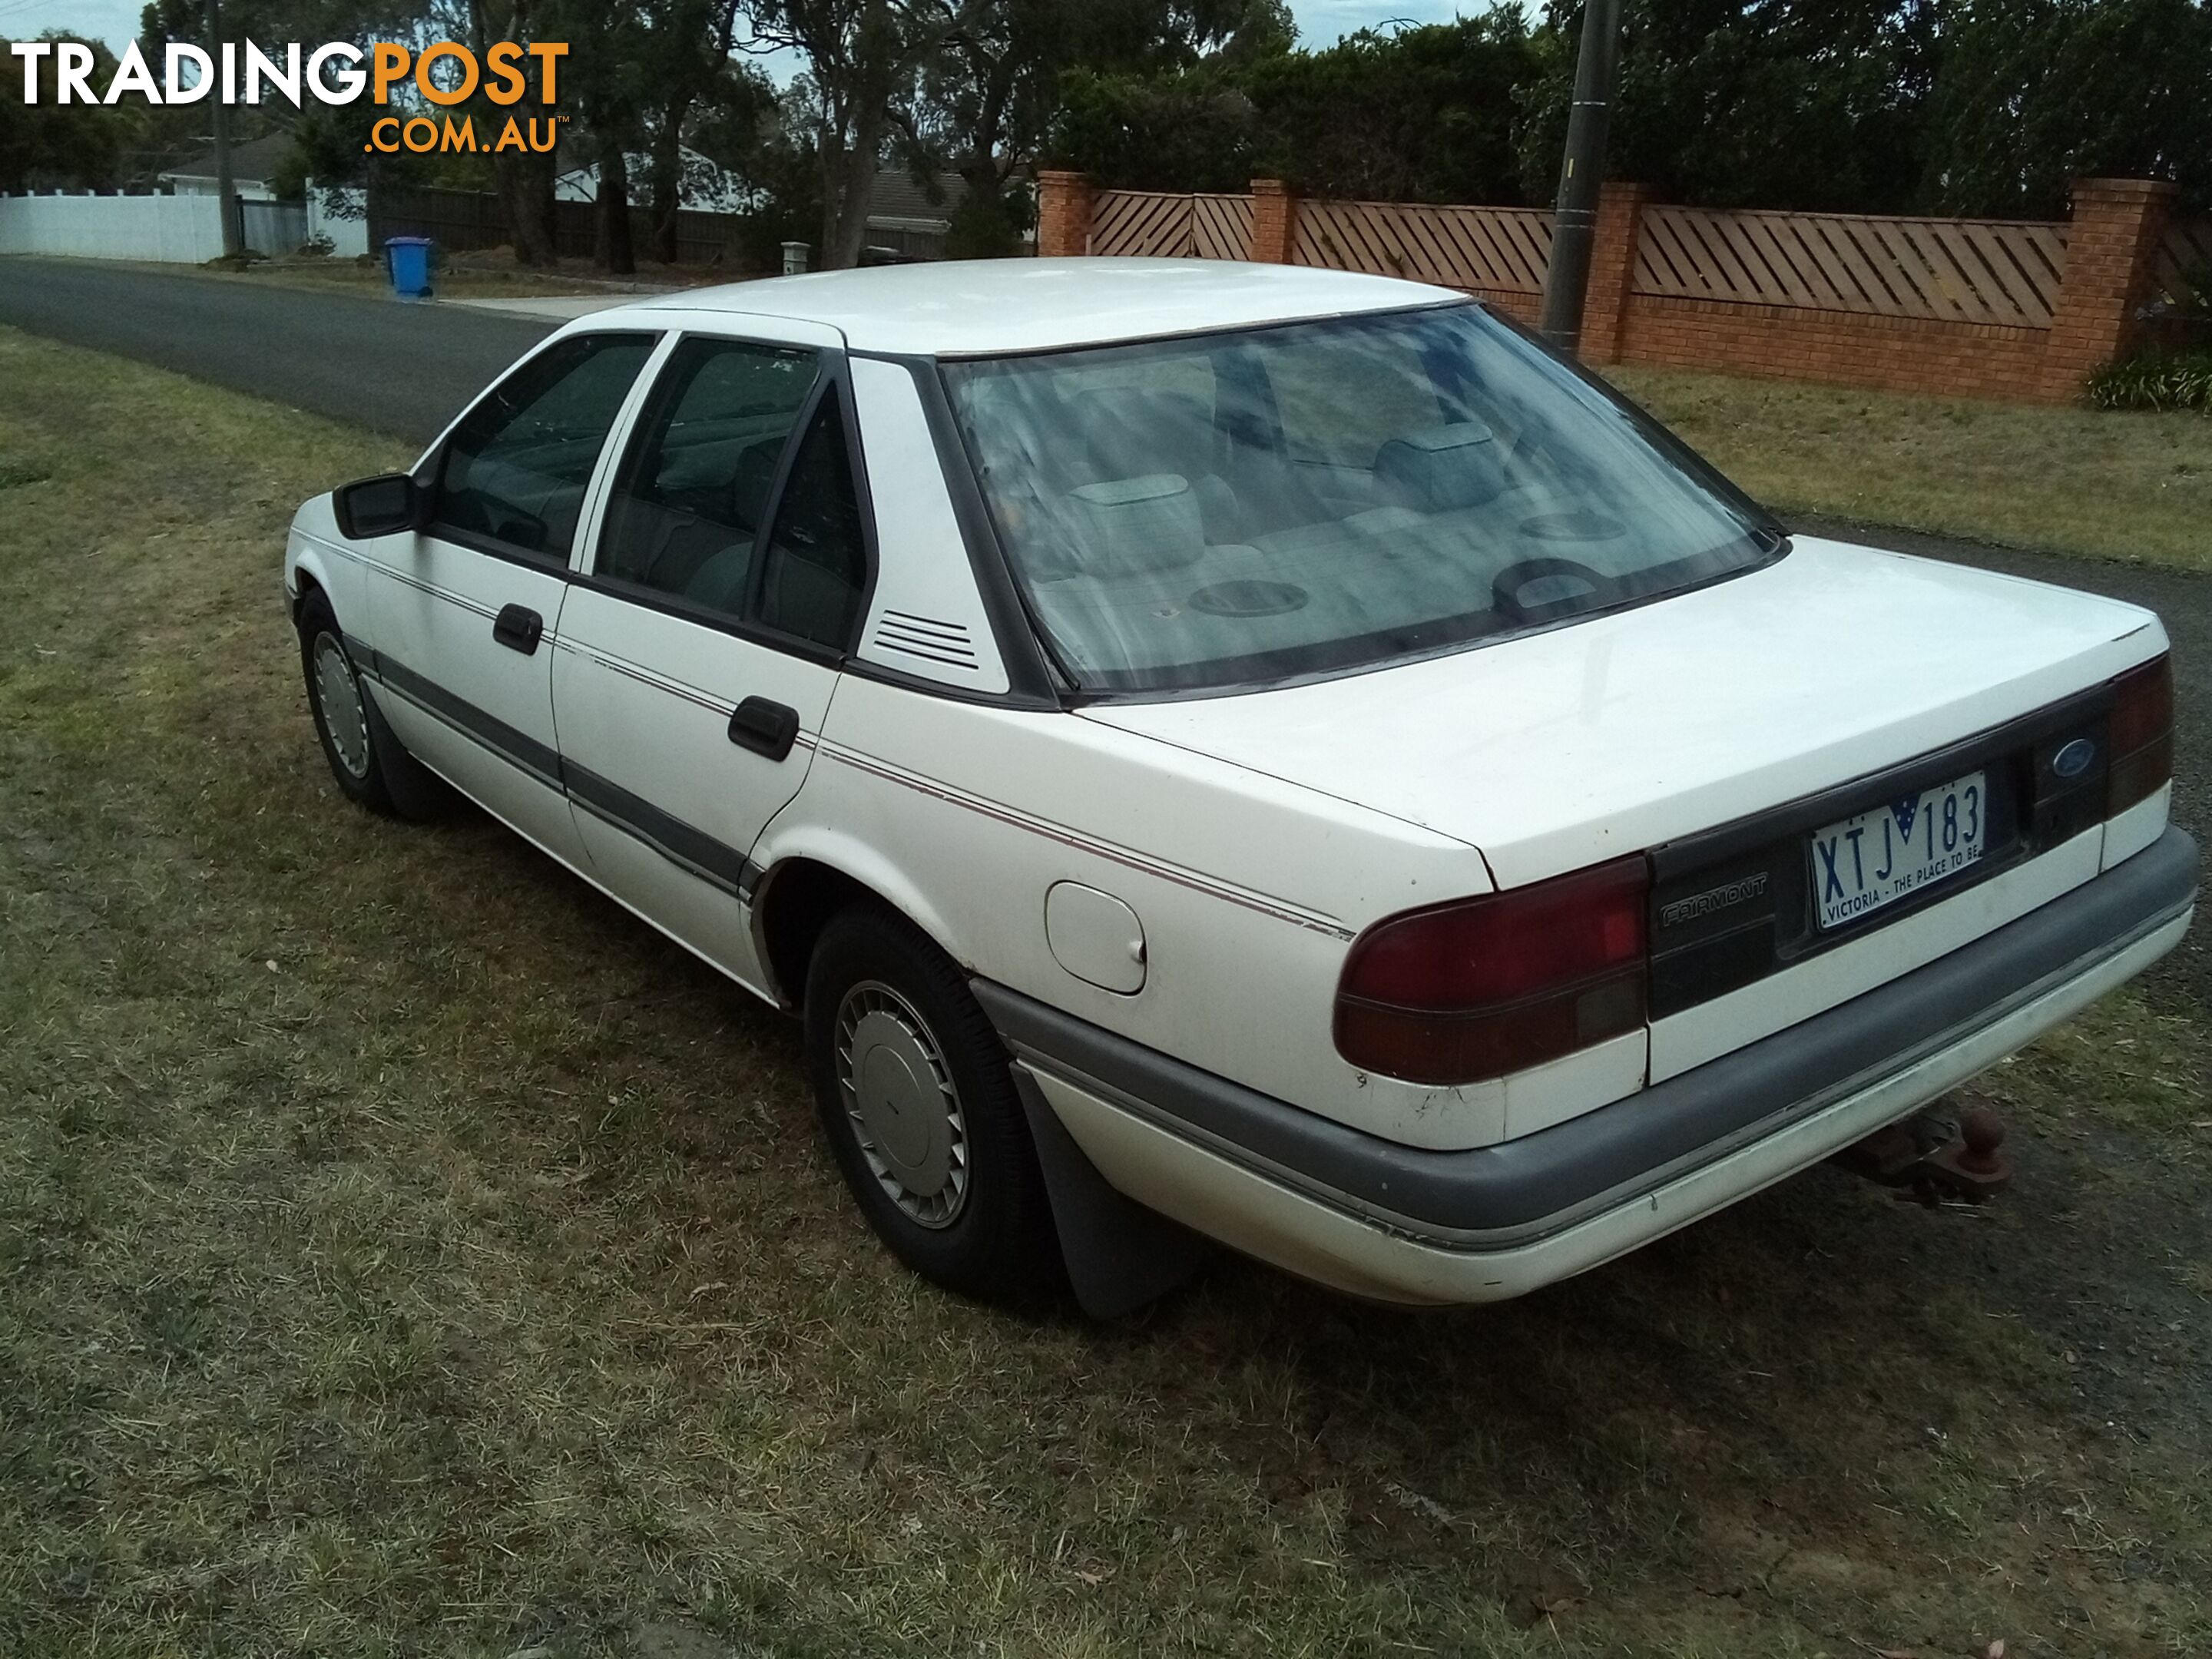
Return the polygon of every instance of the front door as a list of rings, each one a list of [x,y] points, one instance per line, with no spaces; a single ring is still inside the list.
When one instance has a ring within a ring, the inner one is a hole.
[[[374,614],[374,674],[386,694],[379,702],[406,748],[514,829],[573,866],[584,864],[582,848],[561,782],[551,694],[552,660],[568,586],[568,566],[580,517],[606,436],[658,337],[641,331],[572,336],[530,358],[475,405],[453,430],[434,461],[432,524],[386,563]]]
[[[833,353],[695,335],[678,341],[646,402],[609,491],[598,544],[566,602],[551,683],[563,771],[581,837],[601,880],[640,912],[744,982],[765,988],[750,927],[750,849],[765,825],[802,784],[859,617],[867,566],[839,371]]]

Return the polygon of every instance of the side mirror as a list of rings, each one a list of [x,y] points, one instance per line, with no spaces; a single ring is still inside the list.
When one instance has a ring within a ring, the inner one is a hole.
[[[428,497],[410,476],[393,473],[355,482],[339,488],[333,495],[334,513],[342,533],[349,540],[357,541],[422,528],[427,520]]]

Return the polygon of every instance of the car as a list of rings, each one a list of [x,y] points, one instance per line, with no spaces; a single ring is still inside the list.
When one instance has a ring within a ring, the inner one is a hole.
[[[2168,820],[2173,701],[2166,633],[2151,612],[2051,585],[1791,533],[1606,384],[1459,292],[1368,276],[1217,261],[1080,259],[936,264],[763,280],[626,303],[561,326],[458,417],[409,473],[355,482],[299,509],[283,564],[315,726],[340,790],[362,805],[415,816],[456,790],[762,1000],[797,1014],[825,1139],[860,1211],[895,1254],[927,1278],[980,1298],[1065,1294],[1109,1314],[1156,1296],[1212,1241],[1354,1297],[1417,1306],[1508,1298],[1609,1261],[1914,1115],[2171,950],[2194,915],[2196,848]]]

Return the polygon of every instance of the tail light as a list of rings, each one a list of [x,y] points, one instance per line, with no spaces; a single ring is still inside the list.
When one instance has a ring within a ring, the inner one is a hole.
[[[1640,854],[1525,888],[1401,915],[1376,924],[1355,941],[1347,957],[1335,1003],[1334,1042],[1345,1059],[1364,1070],[1421,1083],[1459,1084],[1499,1077],[1633,1030],[1645,1020],[1647,865]]]
[[[2115,702],[2108,720],[2107,817],[2153,796],[2171,780],[2173,753],[2174,698],[2170,656],[2164,655],[2114,681]]]

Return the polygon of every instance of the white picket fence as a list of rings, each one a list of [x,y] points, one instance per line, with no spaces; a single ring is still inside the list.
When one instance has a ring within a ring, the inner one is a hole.
[[[199,264],[222,256],[223,238],[216,199],[213,195],[53,196],[0,196],[0,254],[42,254],[88,258]],[[367,252],[366,217],[340,218],[324,211],[323,192],[309,187],[307,234],[329,236],[336,257],[349,257]],[[291,253],[287,248],[260,250],[269,253]]]
[[[151,196],[35,196],[0,198],[0,253],[40,253],[91,258],[124,259],[198,264],[220,256],[223,252],[221,219],[215,197]]]

